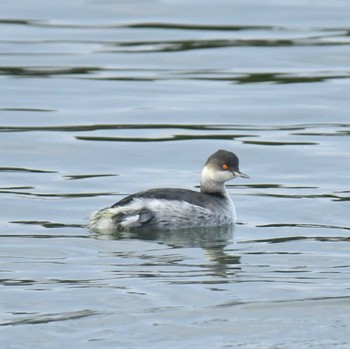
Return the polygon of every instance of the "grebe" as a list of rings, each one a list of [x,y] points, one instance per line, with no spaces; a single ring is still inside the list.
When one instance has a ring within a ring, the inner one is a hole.
[[[167,188],[151,189],[128,196],[111,206],[94,213],[90,217],[89,226],[90,230],[95,232],[112,231],[125,231],[141,230],[146,228],[153,229],[175,229],[227,225],[235,223],[236,219],[235,207],[225,187],[225,182],[237,177],[250,178],[239,170],[239,159],[234,153],[224,150],[218,150],[208,158],[201,173],[200,192],[184,189]]]

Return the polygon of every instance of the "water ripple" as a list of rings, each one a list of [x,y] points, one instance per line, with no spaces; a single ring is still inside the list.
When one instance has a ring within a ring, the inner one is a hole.
[[[14,167],[0,167],[0,172],[19,172],[36,173],[57,173],[57,171],[45,170],[28,168]]]
[[[275,223],[271,224],[257,225],[257,227],[265,228],[270,227],[278,228],[283,227],[288,227],[307,228],[312,228],[331,229],[350,230],[350,226],[341,226],[324,224],[320,224],[290,223]],[[350,238],[344,237],[341,238],[346,240],[341,240],[344,241],[350,240]],[[295,238],[302,239],[307,239],[307,237],[297,237]],[[323,237],[318,238],[323,240]]]
[[[20,325],[41,324],[45,324],[53,322],[61,321],[74,320],[97,315],[101,313],[96,311],[86,309],[88,310],[73,311],[69,312],[42,314],[33,314],[28,317],[22,317],[22,316],[18,319],[0,323],[0,326],[13,326]]]

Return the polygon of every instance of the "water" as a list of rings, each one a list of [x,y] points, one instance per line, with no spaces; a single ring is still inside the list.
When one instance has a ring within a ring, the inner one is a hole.
[[[344,1],[203,1],[199,4],[182,1],[48,1],[1,1],[0,75],[0,213],[1,297],[0,348],[187,348],[349,348],[350,251],[349,246],[349,134],[350,47],[349,34],[350,4]],[[229,183],[229,190],[235,202],[239,221],[234,231],[220,228],[201,231],[154,232],[144,235],[123,234],[108,236],[92,234],[84,227],[90,212],[112,204],[127,194],[153,187],[178,187],[193,188],[198,185],[200,170],[208,155],[219,148],[235,151],[240,158],[242,171],[250,175],[250,180],[237,179]]]

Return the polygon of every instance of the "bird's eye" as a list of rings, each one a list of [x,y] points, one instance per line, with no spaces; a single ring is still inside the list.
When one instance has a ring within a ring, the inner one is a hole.
[[[225,171],[226,170],[230,167],[226,164],[223,164],[222,167]]]

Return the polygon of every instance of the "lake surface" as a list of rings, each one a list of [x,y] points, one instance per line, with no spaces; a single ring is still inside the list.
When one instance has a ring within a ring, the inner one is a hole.
[[[2,0],[0,6],[0,248],[0,347],[13,349],[42,348],[141,348],[348,349],[350,345],[350,185],[350,3],[345,1],[228,1],[96,1],[16,1]],[[85,226],[90,212],[109,206],[128,194],[153,187],[171,187],[198,188],[200,171],[208,155],[220,148],[234,151],[240,157],[240,169],[252,179],[237,179],[229,183],[229,192],[235,202],[238,218],[235,229],[214,228],[196,231],[152,232],[141,235],[122,234],[112,235],[91,234]]]

